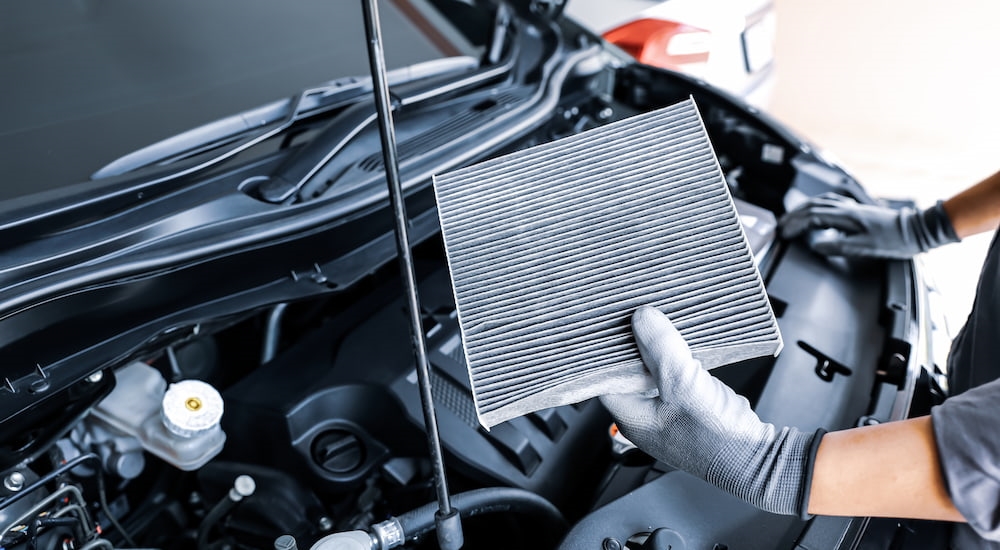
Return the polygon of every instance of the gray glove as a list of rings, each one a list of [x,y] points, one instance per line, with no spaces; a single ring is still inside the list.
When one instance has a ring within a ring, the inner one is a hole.
[[[783,237],[791,239],[810,231],[809,246],[818,253],[836,256],[854,256],[896,259],[907,259],[941,245],[959,241],[941,201],[922,212],[907,208],[900,210],[878,206],[860,204],[848,198],[834,194],[826,194],[809,200],[805,205],[786,214],[781,221]],[[832,231],[814,231],[820,229],[832,229]]]
[[[823,432],[803,433],[794,428],[779,428],[762,422],[750,407],[748,401],[706,371],[692,356],[687,345],[667,317],[653,307],[641,307],[632,316],[632,326],[643,361],[652,374],[660,394],[654,397],[632,394],[603,395],[600,399],[615,419],[622,434],[638,447],[654,457],[711,483],[769,512],[805,517],[813,462]]]

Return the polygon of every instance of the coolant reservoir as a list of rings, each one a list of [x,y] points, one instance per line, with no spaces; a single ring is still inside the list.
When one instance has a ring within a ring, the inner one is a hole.
[[[201,467],[222,450],[226,437],[220,426],[224,405],[221,396],[210,384],[196,380],[185,380],[168,386],[158,371],[145,363],[136,362],[116,371],[117,384],[113,391],[94,408],[93,416],[113,429],[136,438],[145,450],[182,470],[190,471]]]

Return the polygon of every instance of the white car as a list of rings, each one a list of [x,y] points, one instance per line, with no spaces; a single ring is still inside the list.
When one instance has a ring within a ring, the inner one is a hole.
[[[639,1],[574,0],[566,6],[569,15],[646,64],[679,71],[694,76],[746,100],[757,107],[767,106],[773,83],[775,16],[772,0],[671,0],[655,2]]]

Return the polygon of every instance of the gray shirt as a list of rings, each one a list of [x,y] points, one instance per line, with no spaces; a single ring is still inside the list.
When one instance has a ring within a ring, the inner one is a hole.
[[[934,433],[948,491],[955,505],[975,532],[986,539],[1000,541],[1000,283],[1000,247],[997,233],[994,237],[982,270],[975,301],[967,322],[953,342],[948,362],[951,397],[931,411]],[[954,541],[972,542],[966,529],[958,528]]]

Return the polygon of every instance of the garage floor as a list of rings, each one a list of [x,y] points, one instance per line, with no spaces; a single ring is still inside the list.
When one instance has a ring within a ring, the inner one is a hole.
[[[989,0],[957,0],[950,2],[923,0],[826,0],[819,2],[776,0],[778,19],[777,53],[777,79],[770,109],[774,115],[832,153],[876,195],[888,197],[914,197],[923,207],[955,193],[1000,168],[1000,62],[1000,35],[994,31],[1000,16],[1000,3]],[[961,326],[971,306],[979,269],[991,236],[981,235],[925,255],[925,262],[946,299],[949,324],[953,332]]]

